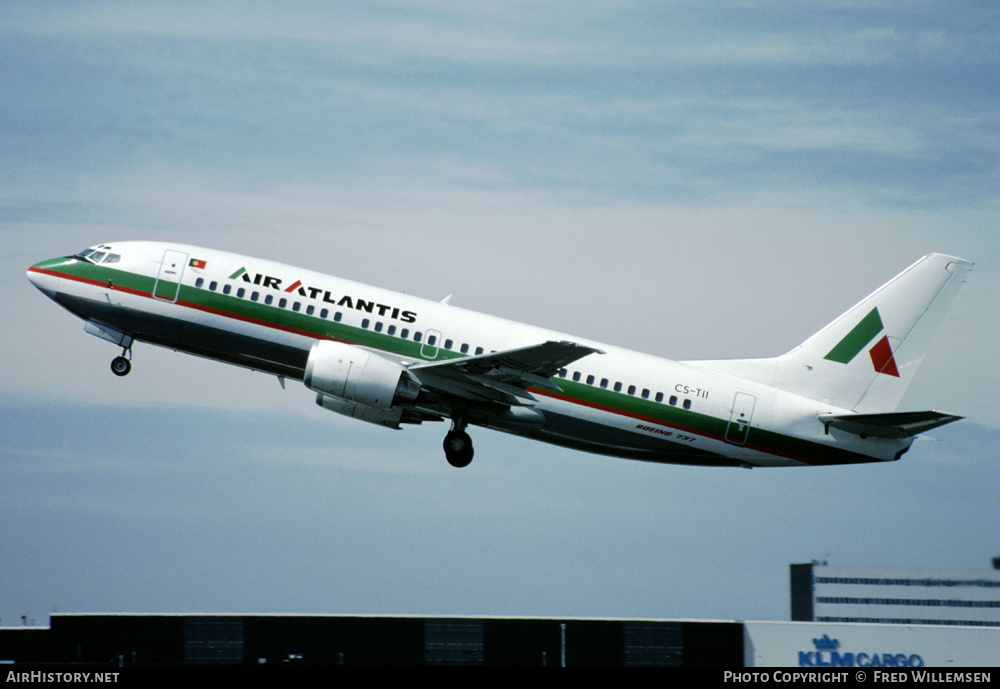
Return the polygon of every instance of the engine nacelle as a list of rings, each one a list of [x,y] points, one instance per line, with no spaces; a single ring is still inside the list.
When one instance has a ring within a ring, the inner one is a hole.
[[[316,401],[318,405],[330,411],[367,422],[384,426],[395,429],[400,429],[399,425],[402,420],[404,410],[400,407],[388,410],[381,410],[318,393]]]
[[[304,378],[305,386],[324,396],[380,411],[390,411],[394,406],[415,402],[420,386],[407,375],[401,365],[360,348],[340,342],[321,340],[313,345],[308,358]],[[327,405],[317,400],[322,406],[341,413],[336,404]]]

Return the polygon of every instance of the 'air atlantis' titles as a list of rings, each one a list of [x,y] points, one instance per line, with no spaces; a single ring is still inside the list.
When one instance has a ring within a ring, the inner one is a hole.
[[[322,301],[329,304],[365,312],[370,314],[397,320],[408,323],[414,323],[417,316],[416,312],[410,311],[364,299],[345,295],[337,299],[330,291],[304,285],[300,280],[296,281],[282,291],[289,293],[296,293],[305,298]],[[230,275],[230,279],[239,278],[248,283],[275,290],[281,290],[282,279],[260,274],[251,275],[244,267]]]

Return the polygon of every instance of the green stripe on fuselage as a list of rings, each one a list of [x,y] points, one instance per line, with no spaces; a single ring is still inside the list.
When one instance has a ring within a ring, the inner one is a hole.
[[[180,288],[178,307],[194,306],[208,309],[239,318],[247,318],[279,328],[291,328],[316,337],[330,337],[357,345],[375,348],[415,360],[425,360],[420,351],[424,344],[326,319],[264,303],[182,284]],[[604,408],[613,413],[622,413],[647,419],[675,428],[688,429],[695,434],[705,434],[721,440],[729,420],[611,390],[555,377],[551,380],[564,391],[564,395],[575,402]],[[746,444],[771,448],[785,454],[813,457],[830,463],[874,461],[861,455],[752,426]],[[42,262],[36,267],[105,283],[111,281],[116,286],[151,295],[155,282],[155,277],[129,272],[70,258]],[[882,327],[877,311],[873,310],[830,354],[852,338],[866,338],[857,346],[859,351]],[[439,347],[436,360],[460,358],[466,355]],[[876,330],[866,337],[861,327],[870,321]],[[415,327],[407,323],[409,329],[423,330],[431,326]]]
[[[32,267],[87,280],[108,284],[111,288],[122,287],[151,294],[156,278],[133,273],[112,267],[119,264],[94,264],[88,261],[72,257],[66,257],[44,261]]]
[[[847,364],[884,328],[876,307],[837,344],[823,359]]]

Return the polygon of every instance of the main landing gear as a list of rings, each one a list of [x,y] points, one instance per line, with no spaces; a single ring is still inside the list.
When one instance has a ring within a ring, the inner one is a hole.
[[[447,461],[456,468],[466,467],[471,463],[474,453],[471,437],[465,432],[466,422],[460,418],[456,418],[453,423],[452,428],[446,436],[443,445]]]
[[[131,362],[123,356],[114,358],[111,364],[111,369],[114,374],[121,377],[127,375],[131,369]]]
[[[111,371],[117,376],[121,377],[125,376],[130,372],[131,368],[130,357],[131,359],[131,346],[130,346],[123,349],[122,355],[115,358],[111,363]]]

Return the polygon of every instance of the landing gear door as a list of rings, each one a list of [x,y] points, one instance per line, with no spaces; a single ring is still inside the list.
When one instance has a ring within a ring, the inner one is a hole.
[[[188,257],[186,253],[173,250],[166,250],[163,257],[153,292],[154,298],[170,302],[177,302],[182,276]]]
[[[725,436],[727,442],[738,445],[744,445],[747,439],[755,405],[755,396],[737,391],[735,398]]]

